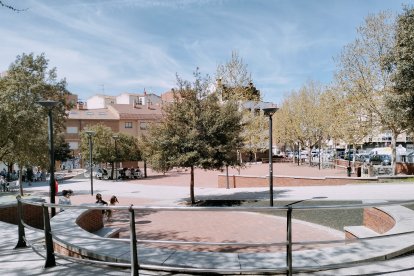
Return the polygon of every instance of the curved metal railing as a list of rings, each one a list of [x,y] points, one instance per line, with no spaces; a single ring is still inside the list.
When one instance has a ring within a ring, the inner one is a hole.
[[[129,243],[131,251],[131,263],[104,262],[104,261],[89,260],[66,256],[54,252],[53,243],[53,238],[55,234],[51,228],[50,223],[49,208],[63,207],[67,209],[108,210],[108,206],[86,205],[65,205],[42,203],[25,200],[18,196],[17,196],[19,221],[19,238],[16,248],[27,246],[27,242],[25,235],[25,227],[34,231],[43,231],[32,227],[24,222],[22,213],[24,204],[41,207],[43,209],[44,233],[44,239],[46,246],[45,267],[56,266],[55,256],[78,262],[88,262],[88,263],[131,268],[131,275],[139,275],[139,269],[158,270],[162,271],[200,273],[281,273],[286,272],[287,275],[292,275],[293,271],[298,272],[307,272],[330,269],[351,267],[357,264],[353,261],[334,264],[303,267],[292,267],[293,260],[292,253],[292,247],[295,245],[320,245],[344,243],[346,240],[309,241],[299,242],[292,242],[292,214],[294,210],[351,209],[360,209],[364,208],[414,204],[414,200],[407,201],[332,205],[306,206],[295,205],[306,200],[297,201],[284,206],[264,207],[166,207],[144,206],[110,206],[112,210],[129,210],[129,221],[130,239],[115,239],[120,242]],[[264,243],[213,242],[198,242],[188,241],[166,240],[137,239],[135,225],[135,210],[144,211],[163,211],[202,212],[206,211],[221,212],[263,212],[286,211],[286,242]],[[172,266],[143,264],[139,263],[139,257],[137,246],[140,243],[190,245],[215,246],[286,246],[286,266],[281,269],[262,268],[260,269],[220,269],[208,268],[176,267]],[[386,238],[414,233],[414,231],[402,232],[404,233],[388,234],[373,237],[359,238],[358,240],[346,241],[347,243]],[[371,264],[377,261],[371,261],[367,262],[358,262],[358,265],[365,264]],[[87,238],[94,240],[105,240],[108,238],[97,237],[95,238]],[[58,235],[70,237],[71,235],[63,234]]]

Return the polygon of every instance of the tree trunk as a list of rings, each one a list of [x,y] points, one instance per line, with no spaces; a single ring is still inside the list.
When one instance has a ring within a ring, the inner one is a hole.
[[[144,162],[144,178],[147,178],[147,164],[145,159]]]
[[[352,167],[352,173],[355,173],[356,155],[356,148],[357,150],[356,144],[353,144],[353,152]]]
[[[194,166],[189,167],[191,168],[190,177],[190,190],[191,204],[193,205],[195,204],[194,187]]]
[[[112,167],[111,170],[111,178],[113,181],[114,177],[114,169],[115,163],[113,162],[111,162]]]
[[[23,190],[22,175],[22,167],[19,165],[18,164],[19,170],[19,176],[18,180],[19,186],[20,196],[23,196]]]
[[[392,151],[391,160],[392,170],[392,174],[395,175],[397,174],[396,157],[396,141],[398,134],[393,131],[392,134],[391,147]]]

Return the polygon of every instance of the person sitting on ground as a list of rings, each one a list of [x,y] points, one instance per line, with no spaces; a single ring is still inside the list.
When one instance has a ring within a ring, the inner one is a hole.
[[[63,196],[59,197],[59,204],[62,205],[71,205],[70,195],[71,196],[73,195],[73,191],[71,190],[64,190],[62,191],[62,195]],[[64,211],[64,208],[61,207],[60,212]]]
[[[117,197],[114,195],[113,195],[110,200],[110,204],[108,205],[113,206],[115,206],[117,202],[118,203],[119,203]],[[110,209],[108,209],[106,213],[107,217],[107,221],[111,221],[112,216],[112,212],[114,212]]]

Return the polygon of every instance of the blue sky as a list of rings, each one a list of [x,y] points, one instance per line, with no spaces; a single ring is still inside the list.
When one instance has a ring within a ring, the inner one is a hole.
[[[59,78],[66,78],[69,90],[84,100],[95,94],[103,92],[108,95],[117,95],[123,92],[140,92],[144,90],[160,94],[176,86],[176,72],[184,79],[192,80],[192,73],[198,66],[202,73],[214,76],[218,65],[230,60],[232,51],[237,51],[247,65],[256,86],[261,90],[264,100],[279,103],[290,91],[299,89],[306,81],[313,80],[328,84],[332,80],[335,65],[334,59],[345,45],[356,39],[356,28],[361,25],[366,15],[385,10],[401,13],[403,4],[413,4],[410,0],[207,0],[70,0],[1,0],[6,4],[28,10],[18,13],[0,7],[0,71],[5,71],[18,55],[32,52],[36,54],[45,53],[52,66],[57,67]]]

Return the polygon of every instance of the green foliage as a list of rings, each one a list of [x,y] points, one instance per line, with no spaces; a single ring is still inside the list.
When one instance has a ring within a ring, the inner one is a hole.
[[[394,51],[392,58],[392,64],[389,69],[394,71],[393,79],[395,83],[395,90],[393,94],[394,97],[390,100],[389,105],[392,110],[397,113],[402,114],[411,130],[414,131],[414,35],[414,9],[406,7],[403,13],[397,18],[396,41]]]
[[[139,146],[138,139],[130,135],[119,133],[114,133],[111,128],[101,124],[95,125],[86,127],[86,130],[95,132],[92,136],[92,162],[95,164],[106,163],[110,163],[112,166],[111,176],[113,177],[115,162],[130,161],[136,161],[141,160],[141,153]],[[85,131],[81,131],[81,153],[85,161],[89,162],[90,151],[89,150],[89,136]]]
[[[208,76],[203,79],[197,69],[194,75],[196,80],[192,83],[177,77],[178,87],[175,93],[175,101],[164,107],[164,120],[159,124],[152,126],[148,136],[143,138],[143,142],[145,150],[145,159],[152,164],[153,168],[164,171],[175,166],[191,168],[193,181],[193,167],[199,167],[206,169],[219,169],[227,165],[237,164],[236,154],[230,154],[242,145],[240,136],[241,128],[241,115],[238,111],[236,104],[230,101],[221,105],[217,95],[209,90],[210,84]],[[194,184],[192,180],[190,184],[192,200],[194,204]]]
[[[57,135],[57,136],[54,141],[54,156],[56,161],[62,161],[62,162],[66,161],[70,158],[72,158],[71,150],[69,145],[64,139],[64,137],[62,133],[61,135]]]
[[[5,160],[10,163],[17,163],[21,165],[44,165],[48,163],[47,121],[48,111],[37,103],[39,100],[46,99],[55,100],[63,103],[53,108],[54,133],[59,133],[63,129],[66,116],[64,102],[64,97],[67,93],[65,80],[57,81],[56,68],[48,69],[48,61],[43,54],[36,56],[33,54],[23,54],[16,58],[15,62],[11,64],[5,76],[0,79],[0,124],[2,127],[0,134],[0,159]]]

